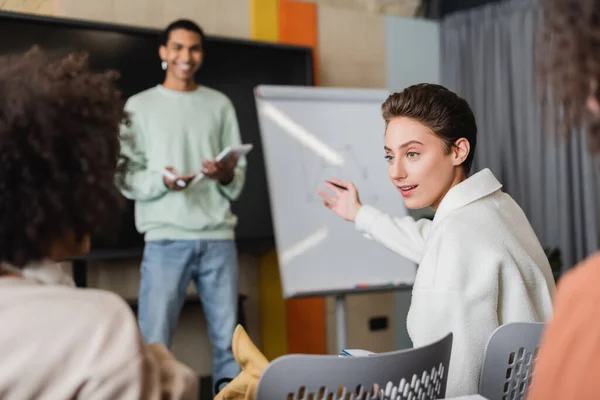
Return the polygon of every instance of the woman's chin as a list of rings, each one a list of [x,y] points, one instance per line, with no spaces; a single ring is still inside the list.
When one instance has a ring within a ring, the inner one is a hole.
[[[404,203],[406,208],[412,210],[417,210],[425,208],[429,206],[429,205],[424,203],[424,202],[417,200],[419,199],[404,198]]]

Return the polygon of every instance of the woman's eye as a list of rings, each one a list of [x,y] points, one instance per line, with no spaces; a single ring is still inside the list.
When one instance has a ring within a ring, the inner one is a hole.
[[[384,158],[388,163],[392,161],[393,159],[394,158],[390,155],[385,155]]]
[[[409,160],[415,159],[417,158],[419,154],[415,152],[408,152],[406,156]]]

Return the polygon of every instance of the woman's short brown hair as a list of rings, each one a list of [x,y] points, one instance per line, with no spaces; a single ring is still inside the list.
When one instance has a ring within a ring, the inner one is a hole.
[[[118,213],[123,199],[116,186],[117,171],[126,167],[120,155],[120,124],[126,122],[121,95],[113,83],[117,76],[114,72],[94,73],[87,70],[87,57],[83,54],[72,54],[57,61],[50,60],[37,48],[24,54],[0,57],[0,175],[0,260],[18,267],[47,258],[53,245],[71,234],[80,241],[87,235],[101,233],[108,223],[120,220]]]
[[[466,175],[470,172],[475,152],[477,128],[474,115],[467,101],[440,85],[423,83],[408,87],[401,92],[390,95],[382,106],[382,115],[387,125],[393,118],[404,117],[412,119],[426,126],[443,141],[448,153],[458,139],[464,138],[470,143],[470,151],[462,166]]]

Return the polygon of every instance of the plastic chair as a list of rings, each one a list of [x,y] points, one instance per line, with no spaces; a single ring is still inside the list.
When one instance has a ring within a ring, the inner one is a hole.
[[[525,398],[527,391],[531,384],[538,355],[540,341],[545,325],[544,323],[530,323],[518,322],[503,325],[497,328],[492,334],[486,347],[483,366],[480,377],[479,394],[490,400],[521,400]]]
[[[450,332],[446,337],[428,346],[361,357],[325,355],[288,355],[280,357],[271,362],[263,373],[257,387],[256,400],[298,400],[309,399],[314,400],[361,399],[426,400],[444,398],[446,390],[447,374],[452,345],[452,336]]]

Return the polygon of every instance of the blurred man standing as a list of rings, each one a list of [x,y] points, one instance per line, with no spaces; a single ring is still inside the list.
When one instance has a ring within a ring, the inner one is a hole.
[[[123,130],[123,150],[133,161],[127,176],[128,189],[122,188],[123,195],[136,202],[135,218],[138,231],[145,235],[145,246],[141,269],[138,321],[146,343],[160,342],[169,347],[190,281],[194,282],[205,313],[212,347],[213,380],[236,377],[240,370],[232,355],[231,341],[237,321],[237,252],[234,239],[234,230],[237,220],[230,210],[230,202],[238,198],[245,183],[246,159],[235,156],[225,162],[215,162],[215,157],[224,148],[239,145],[241,141],[235,110],[231,102],[224,94],[196,83],[195,75],[202,63],[205,35],[199,26],[188,20],[179,20],[170,24],[163,33],[159,52],[166,75],[163,83],[133,96],[127,102],[125,109],[130,114],[131,124]],[[169,178],[164,176],[165,169],[172,173]]]

